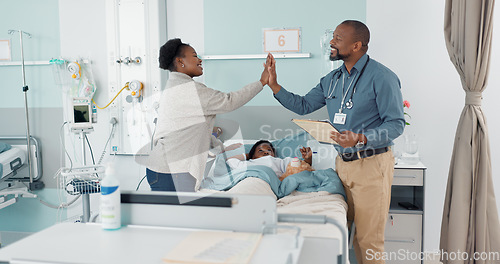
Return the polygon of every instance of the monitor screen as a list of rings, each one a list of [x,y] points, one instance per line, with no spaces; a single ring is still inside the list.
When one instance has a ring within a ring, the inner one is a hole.
[[[71,125],[73,130],[88,129],[92,129],[92,110],[90,102],[91,98],[74,98],[72,104],[72,108],[73,112]]]
[[[75,123],[83,123],[90,122],[90,114],[88,110],[89,110],[87,105],[74,105],[74,109],[73,107],[74,113],[74,119]]]

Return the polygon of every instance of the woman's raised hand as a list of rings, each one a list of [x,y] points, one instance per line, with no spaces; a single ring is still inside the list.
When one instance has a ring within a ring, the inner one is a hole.
[[[276,61],[272,55],[272,54],[269,53],[267,57],[271,59],[270,64],[268,67],[269,75],[269,80],[268,84],[269,86],[272,90],[274,94],[278,93],[280,91],[281,87],[278,83],[277,81],[276,66]]]
[[[271,56],[273,56],[269,53],[266,59],[266,63],[263,64],[264,68],[262,73],[261,76],[260,81],[264,87],[267,84],[269,84],[269,73],[268,68],[270,67],[271,61]]]

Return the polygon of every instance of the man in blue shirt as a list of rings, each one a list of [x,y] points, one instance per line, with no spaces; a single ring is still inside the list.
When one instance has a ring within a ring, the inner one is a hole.
[[[320,83],[304,96],[291,93],[278,84],[274,57],[269,68],[269,84],[276,99],[286,108],[298,114],[303,115],[316,111],[326,105],[330,120],[339,132],[331,132],[331,138],[340,144],[334,146],[340,154],[336,159],[336,170],[343,183],[347,195],[348,211],[348,220],[353,220],[356,226],[354,245],[358,263],[383,263],[384,241],[384,234],[390,202],[392,181],[394,172],[394,157],[390,148],[392,141],[403,133],[405,123],[400,82],[396,74],[380,63],[370,58],[367,54],[370,33],[366,25],[359,21],[347,20],[337,26],[330,41],[331,49],[330,60],[343,60],[343,65],[321,78]]]

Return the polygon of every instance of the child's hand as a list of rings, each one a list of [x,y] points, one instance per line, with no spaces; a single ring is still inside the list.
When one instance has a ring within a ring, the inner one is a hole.
[[[299,149],[301,150],[300,151],[305,162],[306,162],[311,165],[312,165],[312,151],[310,147],[303,147]]]

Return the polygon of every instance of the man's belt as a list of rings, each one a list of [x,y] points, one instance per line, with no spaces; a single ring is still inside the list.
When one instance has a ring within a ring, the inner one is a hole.
[[[340,155],[343,161],[347,162],[356,160],[369,157],[375,155],[384,153],[388,151],[389,151],[389,147],[383,147],[385,148],[373,149],[368,149],[357,152],[351,153],[345,153]]]

